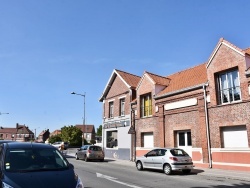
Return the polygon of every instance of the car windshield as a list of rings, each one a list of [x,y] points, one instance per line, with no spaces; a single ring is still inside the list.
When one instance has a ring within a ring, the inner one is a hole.
[[[170,152],[173,156],[189,156],[184,150],[180,149],[171,149]]]
[[[69,166],[68,162],[64,159],[60,152],[55,149],[51,148],[41,149],[27,148],[25,149],[7,149],[5,157],[4,166],[7,172],[8,171],[25,171],[56,170],[60,170],[67,169]]]

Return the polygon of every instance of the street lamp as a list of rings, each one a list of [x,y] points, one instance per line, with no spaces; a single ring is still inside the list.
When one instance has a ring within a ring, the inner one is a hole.
[[[36,135],[36,130],[40,128],[41,127],[38,127],[34,129],[35,133],[35,140],[37,140]]]
[[[76,92],[71,92],[71,94],[78,95],[84,97],[84,111],[83,124],[84,128],[83,126],[84,129],[83,138],[82,137],[83,141],[83,146],[84,144],[84,140],[85,126],[85,98],[86,94],[84,91],[84,94],[74,93]]]
[[[0,115],[6,114],[10,114],[8,113],[1,113],[0,111]]]

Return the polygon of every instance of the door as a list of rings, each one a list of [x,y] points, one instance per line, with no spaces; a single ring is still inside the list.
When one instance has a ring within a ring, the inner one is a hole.
[[[157,155],[156,150],[153,150],[149,152],[145,155],[145,157],[143,161],[145,167],[148,168],[154,168],[154,158],[158,156]]]
[[[163,164],[165,160],[164,158],[165,156],[166,150],[162,149],[156,149],[157,156],[153,158],[154,167],[158,169],[162,169],[163,168]]]
[[[177,138],[178,148],[180,148],[184,150],[188,153],[191,158],[192,156],[192,144],[191,131],[180,131],[178,132],[177,133]]]

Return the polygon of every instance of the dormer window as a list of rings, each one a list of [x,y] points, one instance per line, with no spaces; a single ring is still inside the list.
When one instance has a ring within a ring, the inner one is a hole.
[[[235,70],[231,71],[225,72],[218,74],[218,94],[219,104],[223,104],[230,103],[232,102],[241,100],[240,84],[239,79],[239,74],[238,70]]]
[[[151,93],[148,94],[144,95],[143,94],[140,98],[141,110],[141,117],[147,117],[152,115],[152,100]]]

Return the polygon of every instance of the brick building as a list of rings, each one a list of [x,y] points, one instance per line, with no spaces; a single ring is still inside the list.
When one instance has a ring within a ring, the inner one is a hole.
[[[153,147],[175,147],[184,148],[192,157],[196,166],[219,168],[225,169],[250,170],[250,151],[249,147],[250,139],[250,80],[249,76],[250,58],[250,49],[243,50],[233,45],[224,39],[220,40],[209,58],[208,62],[168,76],[169,81],[164,89],[159,89],[159,84],[148,79],[144,86],[137,86],[137,99],[133,106],[136,112],[135,118],[136,146],[136,155],[139,156],[145,153]],[[152,105],[151,115],[142,115],[143,111],[141,102],[145,94],[151,96],[148,106]]]
[[[123,159],[130,160],[133,152],[130,150],[132,149],[131,145],[133,141],[132,140],[131,136],[128,132],[130,128],[131,123],[131,110],[130,103],[135,99],[136,95],[135,89],[141,77],[132,74],[117,70],[114,70],[111,75],[109,80],[99,101],[103,103],[103,126],[102,141],[105,152],[105,156],[111,158],[118,158]]]
[[[135,88],[136,97],[132,99],[130,103],[131,109],[131,126],[128,133],[133,135],[131,140],[136,140],[131,142],[132,159],[137,156],[143,155],[154,147],[177,147],[185,149],[193,159],[195,166],[226,169],[233,169],[250,171],[250,48],[243,50],[239,48],[222,38],[215,47],[209,58],[206,62],[179,72],[166,76],[156,75],[145,71]],[[108,102],[105,103],[104,113],[104,117],[107,117],[109,112],[105,111],[115,95],[119,99],[120,94],[116,93],[118,86],[112,84],[108,84],[109,90],[113,91],[113,95],[109,95]],[[107,123],[105,118],[104,123],[105,128],[109,127]],[[119,91],[123,91],[121,85]]]
[[[0,139],[3,140],[10,140],[24,142],[33,141],[34,139],[34,133],[30,130],[28,126],[22,125],[21,125],[17,123],[15,128],[11,128],[1,127],[0,130]]]
[[[81,129],[83,138],[89,143],[91,143],[91,141],[95,141],[95,136],[96,134],[94,125],[78,125],[80,124],[74,126],[80,129]]]

